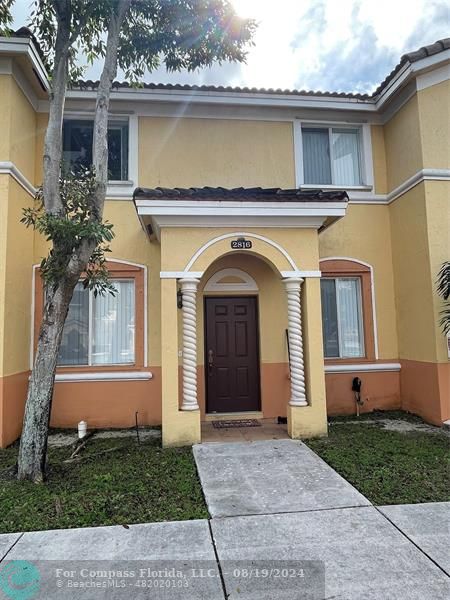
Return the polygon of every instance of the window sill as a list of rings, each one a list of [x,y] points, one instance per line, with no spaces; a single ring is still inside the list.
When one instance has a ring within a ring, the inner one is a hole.
[[[97,372],[69,373],[57,373],[55,377],[55,383],[66,382],[73,382],[110,381],[141,381],[150,380],[153,378],[153,374],[149,371],[95,371]]]
[[[387,363],[365,362],[360,362],[358,363],[328,364],[325,364],[324,370],[326,374],[331,373],[345,373],[368,372],[398,372],[402,369],[400,363]]]
[[[373,186],[369,185],[351,185],[347,186],[343,185],[315,184],[314,185],[310,184],[302,184],[298,187],[303,190],[317,189],[326,190],[334,190],[357,191],[364,191],[369,192],[373,190]]]
[[[134,182],[131,180],[108,180],[108,184],[106,185],[113,187],[123,186],[127,186],[130,187],[134,185]]]

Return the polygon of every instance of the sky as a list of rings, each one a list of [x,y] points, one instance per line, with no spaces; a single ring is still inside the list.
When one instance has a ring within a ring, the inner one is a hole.
[[[228,63],[191,73],[168,74],[161,68],[144,78],[147,82],[217,85],[371,93],[396,65],[403,54],[450,35],[450,4],[448,0],[231,0],[239,15],[257,19],[258,25],[253,47],[249,48],[246,64]],[[25,24],[31,0],[16,0],[14,8],[14,24],[17,28]],[[86,74],[85,78],[98,79],[100,66],[94,65]]]

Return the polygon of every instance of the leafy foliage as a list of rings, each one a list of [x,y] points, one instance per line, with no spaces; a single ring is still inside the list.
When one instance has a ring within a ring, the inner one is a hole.
[[[444,309],[441,313],[442,317],[440,324],[445,334],[450,334],[450,262],[445,262],[439,271],[437,283],[437,292],[443,299],[445,303]]]
[[[72,173],[65,177],[60,179],[60,191],[64,214],[56,215],[47,213],[44,207],[42,187],[38,190],[34,206],[23,210],[23,215],[21,222],[37,231],[53,244],[48,256],[42,259],[40,267],[42,276],[46,284],[52,286],[64,279],[70,260],[83,241],[87,240],[95,243],[95,249],[90,258],[83,284],[93,290],[95,295],[106,292],[115,293],[115,288],[108,280],[105,253],[110,251],[108,244],[114,238],[113,225],[106,221],[99,220],[93,212],[91,199],[95,189],[95,176],[93,170],[79,169],[76,175]]]
[[[15,0],[0,0],[0,35],[4,36],[5,35],[10,35],[11,32],[9,27],[12,23],[11,8]]]
[[[190,71],[224,61],[244,61],[246,54],[245,48],[250,45],[256,26],[255,20],[238,18],[229,0],[132,0],[120,34],[118,65],[125,73],[127,79],[137,85],[147,71],[152,71],[163,64],[169,72],[184,69]],[[71,50],[70,67],[71,80],[75,81],[82,76],[85,68],[81,63],[84,59],[88,65],[105,55],[105,36],[111,11],[117,6],[117,0],[97,0],[91,3],[84,0],[71,0],[69,14],[73,45]],[[34,0],[29,25],[39,42],[47,67],[51,73],[53,63],[57,26],[54,0]]]

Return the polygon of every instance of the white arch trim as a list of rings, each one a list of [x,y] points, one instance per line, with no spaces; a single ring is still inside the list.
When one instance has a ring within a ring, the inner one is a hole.
[[[137,267],[143,269],[144,277],[144,356],[144,367],[148,367],[148,269],[146,265],[116,258],[108,257],[107,262],[112,262]],[[33,369],[34,357],[34,348],[35,304],[35,295],[36,273],[41,264],[35,264],[32,266],[31,313],[31,327],[30,344],[29,357],[30,369]]]
[[[216,243],[226,239],[237,237],[250,237],[264,242],[275,248],[284,256],[291,266],[293,271],[298,271],[296,264],[287,252],[281,245],[266,237],[255,233],[245,232],[234,232],[232,233],[224,234],[209,241],[200,248],[197,251],[190,260],[184,270],[189,272],[192,266],[198,258],[202,254],[210,247]]]
[[[205,293],[214,291],[219,292],[233,292],[238,291],[255,292],[259,290],[257,283],[248,273],[240,269],[234,268],[227,268],[218,271],[208,280],[204,288]],[[239,278],[242,282],[223,283],[219,281],[225,277],[234,277]]]
[[[373,315],[374,342],[375,358],[379,359],[378,336],[377,318],[376,309],[375,291],[374,284],[374,269],[371,264],[356,258],[352,257],[347,257],[343,256],[337,257],[333,256],[331,257],[324,257],[319,260],[319,264],[325,261],[334,260],[345,260],[359,264],[368,267],[370,272],[371,286],[372,311]]]

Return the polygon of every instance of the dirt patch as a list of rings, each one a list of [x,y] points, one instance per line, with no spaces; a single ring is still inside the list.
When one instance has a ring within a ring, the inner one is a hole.
[[[362,420],[356,420],[334,421],[328,425],[335,426],[350,424],[355,425],[353,424],[369,425],[367,424],[381,425],[384,429],[401,433],[421,432],[433,434],[444,434],[450,437],[450,430],[444,428],[422,423],[397,419],[380,419],[366,420],[360,419]]]
[[[77,441],[78,435],[76,431],[72,432],[58,433],[50,433],[48,440],[49,447],[59,448],[71,446]],[[99,430],[95,432],[94,437],[98,439],[127,438],[136,437],[136,430],[132,429],[121,430],[120,428],[116,430]],[[162,435],[159,429],[139,429],[139,438],[141,441],[145,441],[153,439],[157,439]]]

